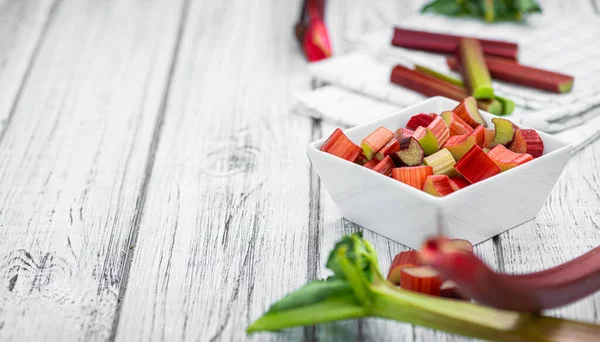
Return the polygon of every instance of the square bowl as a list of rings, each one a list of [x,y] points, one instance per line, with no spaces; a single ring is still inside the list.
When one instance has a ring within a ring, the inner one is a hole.
[[[449,237],[465,239],[477,244],[534,218],[541,209],[562,172],[572,152],[572,146],[545,133],[537,131],[544,143],[544,154],[531,161],[474,184],[443,197],[436,197],[372,170],[319,150],[327,136],[308,144],[307,154],[320,179],[344,218],[377,233],[414,249],[418,249],[426,238],[436,233],[436,212],[440,212],[447,229],[446,233]],[[459,102],[440,96],[433,97],[378,120],[343,131],[355,144],[360,145],[361,140],[377,128],[383,126],[393,131],[400,127],[404,127],[411,116],[420,113],[440,113],[446,110],[452,110]],[[481,115],[490,128],[494,126],[490,120],[496,116],[480,110]]]

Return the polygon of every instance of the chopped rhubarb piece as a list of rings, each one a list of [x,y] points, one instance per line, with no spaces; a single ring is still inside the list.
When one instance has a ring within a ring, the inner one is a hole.
[[[399,165],[413,166],[420,165],[423,161],[424,155],[424,151],[419,142],[413,137],[402,138],[402,140],[400,143],[400,150],[395,154],[399,161]]]
[[[509,120],[500,118],[493,118],[492,121],[494,125],[494,129],[495,133],[493,138],[489,145],[489,148],[492,148],[499,144],[506,146],[510,145],[514,138],[515,130],[519,128]]]
[[[376,159],[372,159],[364,164],[363,166],[369,169],[373,169],[380,161]]]
[[[465,300],[469,299],[461,295],[456,284],[452,281],[451,280],[447,280],[442,283],[442,284],[440,288],[440,297],[454,299],[458,299]]]
[[[436,116],[436,118],[431,122],[427,128],[431,129],[432,133],[435,135],[438,145],[438,146],[442,146],[450,136],[449,129],[445,122],[444,121],[440,116]]]
[[[442,279],[437,271],[432,268],[421,266],[422,267],[404,268],[401,271],[401,287],[404,289],[435,296],[440,296],[440,288],[442,283]]]
[[[427,177],[422,190],[436,197],[442,197],[447,195],[455,191],[459,190],[450,180],[448,176],[444,175],[433,175]]]
[[[414,133],[414,131],[406,128],[400,128],[396,131],[395,136],[399,141],[404,138],[411,137]]]
[[[537,312],[562,306],[579,300],[595,292],[600,290],[600,246],[593,249],[577,258],[549,269],[533,273],[514,275],[495,272],[474,254],[462,250],[443,247],[447,240],[436,238],[425,242],[419,254],[420,261],[436,269],[440,274],[456,283],[461,293],[479,303],[501,309],[525,312]]]
[[[457,174],[454,169],[456,162],[449,150],[444,148],[437,152],[423,159],[424,164],[432,167],[434,175],[447,175],[449,176]]]
[[[393,37],[391,44],[394,46],[433,52],[453,54],[457,51],[460,39],[466,37],[460,36],[406,29],[395,27]],[[478,39],[482,46],[483,52],[487,55],[493,55],[513,60],[517,60],[518,49],[518,45],[511,42],[483,39]]]
[[[479,112],[477,102],[471,95],[461,101],[452,111],[456,115],[473,128],[475,128],[479,125],[484,125],[482,126],[487,127],[487,123],[484,121]]]
[[[444,148],[448,150],[456,161],[459,161],[476,143],[476,139],[475,135],[468,134],[466,135],[458,135],[450,137],[446,142]]]
[[[435,119],[431,115],[423,113],[419,114],[417,114],[411,117],[407,123],[406,128],[414,131],[415,130],[420,126],[425,127],[429,126],[429,124]]]
[[[498,99],[494,98],[495,99],[482,100],[478,100],[477,102],[478,108],[482,110],[490,113],[496,115],[503,115],[503,108],[502,104]]]
[[[483,146],[480,146],[484,148],[489,148],[490,144],[492,141],[495,135],[495,130],[485,128],[485,132],[484,130],[485,136],[485,140]]]
[[[494,99],[494,92],[491,83],[491,77],[486,65],[481,45],[478,40],[470,38],[460,39],[459,48],[459,59],[461,72],[466,85],[472,96],[476,99]]]
[[[459,101],[468,96],[464,87],[459,87],[450,83],[416,71],[412,70],[400,65],[396,65],[392,70],[390,80],[393,83],[412,90],[426,96],[444,96]]]
[[[523,164],[529,161],[533,160],[533,158],[530,154],[524,153],[522,154],[511,151],[502,145],[497,145],[486,154],[500,167],[503,172],[507,170]]]
[[[396,285],[401,285],[401,270],[407,267],[416,267],[420,265],[418,258],[418,252],[413,250],[398,253],[394,258],[388,272],[387,280],[391,282]]]
[[[413,167],[406,167],[394,168],[392,172],[392,177],[397,180],[415,188],[422,190],[426,179],[428,176],[433,175],[433,168],[430,166],[415,166]]]
[[[361,148],[355,144],[338,128],[331,135],[324,143],[321,147],[320,150],[334,155],[341,158],[352,162],[358,158],[362,152]]]
[[[361,154],[353,161],[356,163],[364,166],[368,161],[361,148]]]
[[[451,111],[445,111],[440,115],[448,127],[450,135],[451,136],[467,134],[473,131],[473,128],[465,122],[459,117]]]
[[[384,157],[391,154],[399,151],[400,149],[400,145],[399,141],[395,138],[392,138],[388,143],[375,154],[375,159],[379,160],[383,160]]]
[[[496,100],[502,104],[502,111],[501,115],[506,115],[510,114],[514,111],[515,103],[511,100],[497,95],[496,94],[495,99]]]
[[[469,186],[470,184],[468,181],[461,176],[454,176],[456,177],[451,177],[450,180],[453,184],[454,182],[455,187],[459,189]]]
[[[390,156],[388,155],[375,166],[372,170],[387,176],[391,177],[392,173],[392,169],[396,166],[395,165]]]
[[[439,150],[439,146],[436,138],[431,129],[422,127],[418,127],[413,136],[419,143],[423,149],[425,155],[431,155]]]
[[[490,73],[493,78],[507,82],[528,86],[534,88],[551,91],[557,93],[562,93],[569,92],[572,88],[575,79],[571,76],[550,71],[531,67],[520,64],[514,61],[507,60],[490,56],[485,56],[485,62]],[[454,70],[459,70],[460,66],[458,60],[452,57],[447,57],[447,65]]]
[[[477,126],[471,134],[472,135],[476,137],[476,142],[478,146],[483,147],[485,142],[485,129],[483,126],[479,125],[480,126]]]
[[[473,246],[468,240],[462,239],[450,239],[446,241],[445,241],[443,245],[440,246],[440,248],[449,248],[453,250],[461,250],[469,253],[473,252]]]
[[[501,169],[494,162],[479,146],[475,145],[462,157],[455,166],[455,169],[471,184],[481,181],[500,173]]]
[[[382,126],[377,129],[362,140],[361,144],[364,154],[368,160],[371,160],[377,152],[387,144],[393,137],[393,132],[386,128]]]
[[[510,150],[517,153],[527,153],[536,158],[542,155],[544,150],[544,144],[542,140],[536,130],[530,129],[517,129],[514,137],[513,141],[509,147]]]

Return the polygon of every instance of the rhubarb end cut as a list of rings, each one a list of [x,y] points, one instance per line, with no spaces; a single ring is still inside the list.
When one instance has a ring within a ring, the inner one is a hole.
[[[472,96],[476,99],[492,99],[494,96],[494,92],[492,87],[490,86],[478,86],[477,88],[473,89]]]
[[[559,85],[558,89],[560,93],[564,93],[572,91],[571,90],[573,85],[573,81],[568,82],[564,83],[563,83]]]

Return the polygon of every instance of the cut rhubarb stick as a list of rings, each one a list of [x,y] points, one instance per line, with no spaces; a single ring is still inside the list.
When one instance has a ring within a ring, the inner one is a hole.
[[[395,166],[394,162],[393,161],[389,155],[388,155],[375,166],[372,170],[374,171],[390,177],[392,176],[392,170]]]
[[[446,239],[434,238],[425,242],[419,254],[419,258],[426,264],[439,271],[442,276],[456,283],[461,293],[473,299],[479,303],[501,309],[525,312],[537,312],[554,308],[572,303],[600,290],[600,246],[579,257],[556,267],[539,272],[519,275],[512,275],[494,272],[480,259],[472,253],[445,246]]]
[[[371,133],[366,137],[362,140],[361,145],[364,154],[368,160],[371,160],[377,152],[387,144],[394,137],[393,132],[386,128],[382,126]]]
[[[418,127],[414,134],[413,133],[413,138],[417,139],[423,150],[425,155],[431,155],[439,150],[439,146],[436,138],[431,129],[422,127]]]
[[[364,166],[368,161],[361,148],[361,154],[353,161],[356,163]]]
[[[519,128],[509,120],[500,118],[493,118],[492,121],[494,125],[494,129],[495,133],[493,138],[489,145],[489,148],[492,148],[499,144],[506,146],[510,145],[514,138],[515,130]]]
[[[533,158],[530,154],[524,153],[518,153],[511,151],[502,145],[497,145],[486,154],[501,168],[502,172],[523,164],[529,161],[533,160]]]
[[[473,128],[475,128],[479,125],[484,125],[482,126],[487,127],[487,123],[484,121],[479,112],[477,102],[472,96],[470,96],[463,99],[452,111],[456,115]]]
[[[375,154],[375,159],[379,160],[383,160],[384,157],[391,154],[399,151],[400,149],[400,145],[399,141],[395,138],[392,138],[388,143]]]
[[[402,139],[400,143],[400,150],[397,152],[395,154],[399,161],[399,165],[414,166],[420,165],[423,161],[424,155],[424,151],[419,142],[413,137],[408,137]]]
[[[438,146],[442,146],[450,136],[449,129],[445,122],[444,121],[440,116],[436,116],[436,118],[426,127],[430,129],[435,136],[438,144]]]
[[[352,162],[356,160],[362,153],[362,149],[351,141],[338,127],[332,134],[324,143],[321,147],[320,150],[334,155],[341,158]]]
[[[470,183],[465,179],[461,176],[453,176],[455,177],[451,177],[450,180],[454,185],[455,188],[461,189],[470,185]]]
[[[401,286],[403,289],[435,296],[439,296],[442,282],[442,279],[434,268],[420,266],[422,267],[406,267],[401,270]]]
[[[429,124],[435,119],[429,114],[422,113],[414,115],[410,118],[406,125],[406,128],[410,130],[415,130],[420,126],[425,127],[429,126]]]
[[[544,144],[536,130],[530,129],[517,129],[513,140],[509,147],[510,150],[517,153],[527,153],[536,158],[542,155],[544,150]]]
[[[393,83],[412,90],[426,96],[444,96],[459,101],[468,96],[465,88],[457,86],[428,75],[412,70],[400,65],[396,65],[392,70],[390,80]]]
[[[369,169],[373,169],[380,161],[376,159],[372,159],[364,164],[363,166]]]
[[[565,93],[571,90],[575,79],[571,76],[550,71],[531,67],[520,64],[514,61],[507,60],[490,56],[485,56],[485,62],[490,73],[493,78],[507,82],[518,84],[538,89],[546,90],[558,93]],[[459,70],[460,66],[459,61],[454,57],[447,57],[447,65],[453,70]]]
[[[471,135],[475,136],[477,145],[481,147],[483,147],[483,146],[485,142],[485,129],[483,126],[479,125],[471,133]]]
[[[413,167],[406,167],[394,168],[392,171],[392,177],[397,180],[415,188],[419,190],[422,190],[427,177],[433,175],[433,168],[429,166],[415,166]]]
[[[416,267],[420,265],[419,260],[418,261],[419,256],[417,251],[412,250],[398,253],[394,258],[388,272],[387,280],[391,282],[396,285],[401,285],[401,270],[407,267]]]
[[[474,129],[459,117],[451,111],[445,111],[440,115],[448,127],[450,136],[461,135],[471,133]]]
[[[471,134],[464,135],[458,135],[450,137],[446,142],[444,148],[448,150],[451,154],[455,161],[459,161],[476,143],[476,136]]]
[[[468,182],[472,184],[483,180],[500,173],[501,169],[494,162],[479,146],[475,145],[460,159],[455,166],[455,168]]]
[[[445,175],[433,175],[427,177],[422,190],[436,197],[442,197],[460,189],[454,185],[454,183],[450,181],[449,177]]]
[[[495,130],[485,128],[485,132],[484,130],[485,136],[485,140],[483,146],[480,147],[484,148],[489,148],[490,144],[492,141],[495,135]]]
[[[442,284],[440,288],[440,297],[446,298],[455,299],[467,300],[469,298],[465,298],[459,291],[457,286],[454,282],[450,280],[445,280]]]
[[[460,36],[406,29],[395,27],[391,45],[411,49],[415,49],[433,52],[452,54],[456,52],[458,48],[459,40],[464,37]],[[518,45],[511,42],[483,39],[478,39],[482,46],[483,50],[486,55],[492,55],[514,60],[517,60],[518,49]]]
[[[411,137],[414,133],[414,131],[406,128],[401,128],[397,129],[395,133],[394,132],[394,137],[400,141],[404,138]]]
[[[454,166],[456,162],[449,150],[444,148],[437,152],[423,159],[424,164],[433,168],[434,175],[444,175],[451,176],[456,174],[456,171],[454,170]]]
[[[473,252],[473,246],[468,240],[462,239],[449,239],[443,244],[442,248],[451,248],[452,250],[456,249],[461,250],[467,252]]]
[[[491,77],[486,65],[481,45],[478,40],[470,38],[460,39],[459,48],[459,54],[460,70],[467,88],[472,96],[476,99],[494,99],[494,92],[491,83]]]

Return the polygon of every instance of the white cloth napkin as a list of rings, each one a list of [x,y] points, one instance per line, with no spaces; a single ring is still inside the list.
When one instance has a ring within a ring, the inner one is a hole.
[[[600,134],[600,73],[600,19],[594,18],[545,17],[533,18],[526,24],[521,25],[506,23],[490,25],[474,20],[458,19],[432,15],[419,15],[406,19],[397,26],[408,28],[513,41],[519,43],[519,61],[524,64],[557,71],[575,76],[574,88],[568,94],[557,94],[497,81],[492,82],[497,93],[513,100],[517,106],[514,113],[507,117],[516,122],[550,133],[561,132],[558,137],[572,139],[571,135],[577,135],[578,146],[582,146]],[[303,109],[309,109],[303,113],[347,126],[368,122],[384,114],[423,100],[424,96],[408,89],[391,84],[389,80],[391,68],[396,64],[411,66],[416,63],[421,64],[445,73],[458,75],[449,70],[445,62],[445,57],[437,54],[394,47],[390,45],[393,29],[353,37],[357,46],[355,52],[310,64],[308,69],[315,79],[333,85],[310,93],[297,93]],[[573,128],[584,123],[585,127]]]

